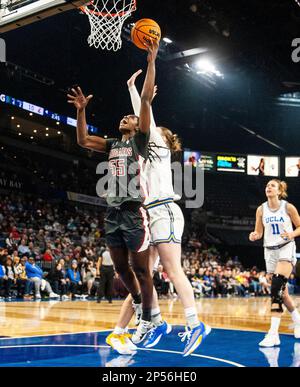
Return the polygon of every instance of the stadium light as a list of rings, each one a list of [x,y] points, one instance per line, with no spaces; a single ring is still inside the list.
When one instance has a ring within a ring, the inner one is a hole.
[[[163,40],[165,43],[170,44],[174,42],[170,39],[166,37],[164,37]]]
[[[196,68],[198,69],[197,74],[213,74],[219,77],[223,77],[223,74],[218,70],[216,68],[212,61],[206,58],[201,58],[203,59],[199,59],[196,63]]]

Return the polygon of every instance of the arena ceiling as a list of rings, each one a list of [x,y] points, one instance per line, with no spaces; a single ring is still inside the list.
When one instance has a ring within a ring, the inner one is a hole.
[[[230,1],[214,0],[166,0],[160,1],[138,0],[138,9],[126,25],[143,17],[154,18],[161,26],[163,35],[172,39],[173,43],[163,49],[157,62],[157,80],[159,95],[154,104],[156,121],[177,131],[183,139],[185,146],[195,149],[236,152],[297,153],[299,140],[298,128],[300,105],[278,102],[278,97],[300,90],[300,64],[292,63],[292,39],[299,37],[300,8],[294,0],[234,0]],[[145,55],[124,37],[123,47],[118,53],[105,52],[89,47],[86,41],[89,30],[88,19],[77,11],[71,11],[2,35],[7,45],[7,61],[35,72],[52,81],[48,85],[26,78],[24,72],[9,70],[2,67],[1,80],[6,92],[70,116],[75,114],[65,101],[65,91],[71,85],[80,84],[85,91],[95,95],[88,112],[91,123],[103,129],[105,133],[115,135],[115,128],[121,116],[131,110],[125,80],[137,69],[146,67]],[[186,69],[185,64],[191,65],[203,55],[210,58],[225,77],[212,80],[202,76],[192,76]],[[187,49],[202,48],[206,50],[205,54],[185,56]],[[138,83],[139,88],[142,84],[142,78]]]

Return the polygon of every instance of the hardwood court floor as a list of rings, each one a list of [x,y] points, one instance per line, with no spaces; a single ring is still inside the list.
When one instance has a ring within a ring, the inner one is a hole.
[[[45,301],[37,302],[0,302],[0,337],[22,337],[63,333],[94,332],[113,328],[117,320],[122,301],[114,301],[112,305],[103,300],[99,305],[94,301]],[[203,321],[216,328],[226,328],[253,331],[268,331],[270,317],[269,310],[270,300],[266,298],[224,298],[212,299],[197,299],[197,306],[199,315]],[[163,316],[170,324],[184,325],[185,321],[181,303],[177,300],[161,300],[160,303]],[[291,327],[292,321],[287,310],[283,317],[280,329],[280,333],[292,333]],[[300,297],[294,297],[295,301],[300,305]]]

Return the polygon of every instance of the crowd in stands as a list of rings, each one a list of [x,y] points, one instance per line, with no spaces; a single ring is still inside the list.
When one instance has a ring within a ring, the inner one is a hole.
[[[9,299],[16,297],[27,299],[46,297],[66,299],[75,298],[90,298],[97,297],[101,282],[101,256],[105,250],[105,241],[103,231],[103,223],[104,209],[80,205],[80,209],[73,205],[62,202],[50,203],[42,199],[35,200],[28,196],[0,196],[0,297]],[[253,268],[245,270],[237,257],[224,260],[215,247],[201,244],[194,235],[184,247],[182,258],[184,270],[192,285],[196,297],[262,296],[270,294],[270,277],[263,271]],[[176,297],[176,290],[160,264],[153,278],[160,297]],[[113,297],[125,298],[127,291],[115,273]],[[299,291],[294,275],[292,275],[288,285],[291,293]]]
[[[193,288],[195,298],[206,297],[225,297],[238,296],[242,297],[255,296],[265,296],[270,295],[271,289],[271,276],[265,272],[255,267],[249,269],[245,269],[237,257],[224,260],[214,246],[210,247],[203,247],[198,241],[198,247],[196,241],[191,239],[189,244],[194,246],[189,251],[185,251],[182,256],[182,264],[185,272]],[[160,297],[176,297],[176,290],[168,278],[167,274],[164,270],[162,265],[159,265],[157,272],[154,277],[154,281]],[[288,286],[290,294],[298,293],[300,289],[298,285],[294,274],[292,274],[288,282]]]

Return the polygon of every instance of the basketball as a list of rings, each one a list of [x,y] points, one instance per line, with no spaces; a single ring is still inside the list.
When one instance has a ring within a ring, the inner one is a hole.
[[[136,22],[131,31],[131,38],[133,43],[139,48],[145,50],[147,49],[145,45],[143,44],[148,43],[149,43],[151,39],[155,40],[159,42],[161,37],[161,31],[160,27],[154,20],[145,18],[140,20]]]

